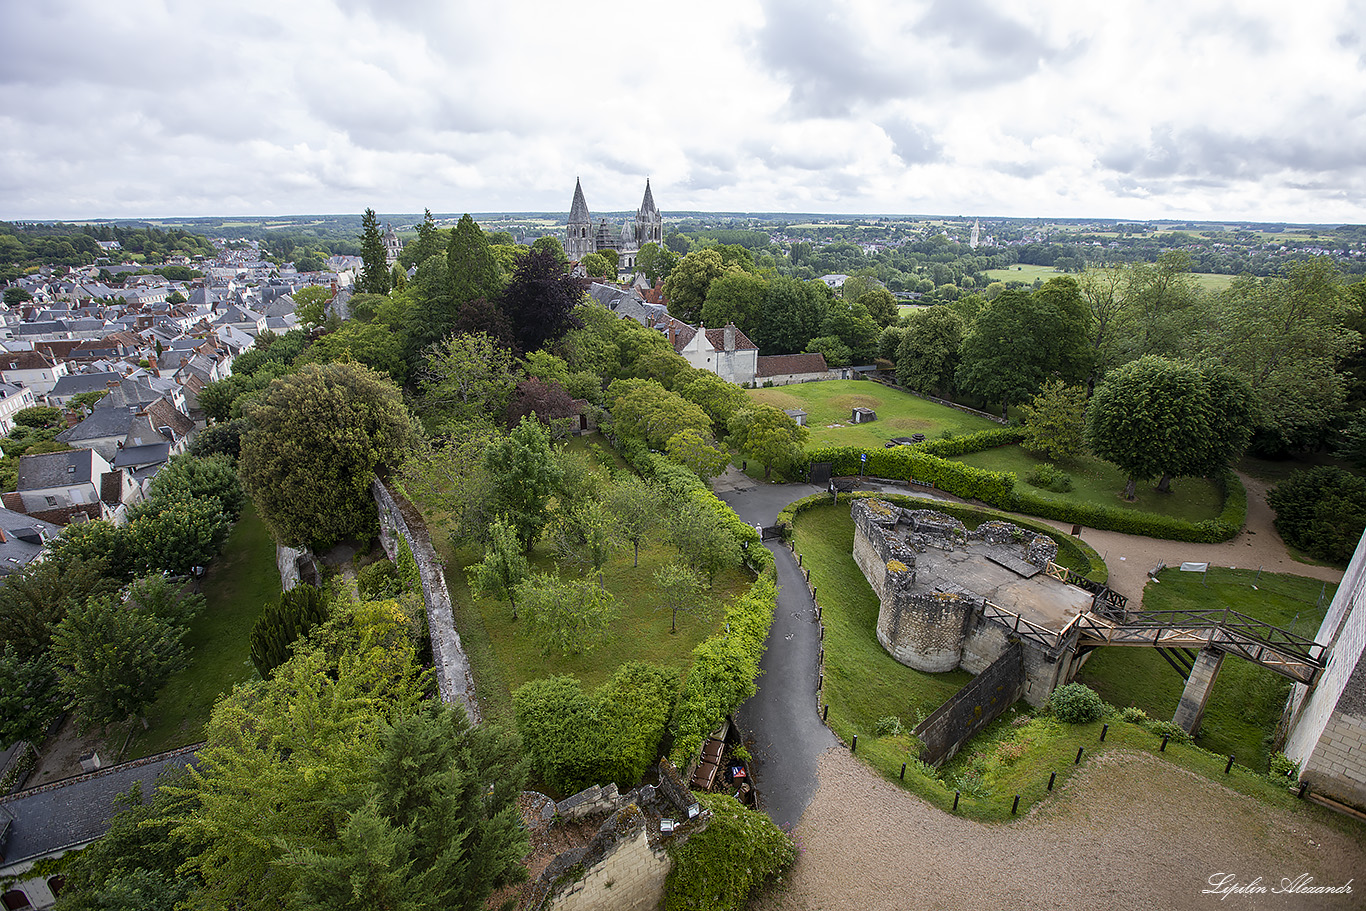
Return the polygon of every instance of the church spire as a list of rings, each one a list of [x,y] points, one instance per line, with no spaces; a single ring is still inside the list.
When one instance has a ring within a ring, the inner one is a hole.
[[[649,178],[647,176],[647,182],[643,199],[640,209],[641,212],[648,214],[658,212],[653,199]]]
[[[576,184],[568,220],[570,224],[577,223],[590,223],[591,219],[584,195],[581,186],[580,180],[576,177]]]

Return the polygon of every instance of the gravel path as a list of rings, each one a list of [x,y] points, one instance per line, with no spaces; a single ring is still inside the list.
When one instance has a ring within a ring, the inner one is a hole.
[[[1188,909],[1214,908],[1271,909],[1361,908],[1366,894],[1366,852],[1353,836],[1321,822],[1310,809],[1271,814],[1262,803],[1144,754],[1110,753],[1095,757],[1054,796],[1012,824],[988,826],[943,813],[873,774],[841,747],[821,756],[819,789],[796,833],[803,853],[784,884],[758,904],[758,911],[807,911],[933,909]],[[1222,872],[1246,884],[1260,876],[1267,890],[1308,873],[1316,884],[1340,886],[1356,878],[1349,895],[1257,894],[1208,895],[1209,877]]]

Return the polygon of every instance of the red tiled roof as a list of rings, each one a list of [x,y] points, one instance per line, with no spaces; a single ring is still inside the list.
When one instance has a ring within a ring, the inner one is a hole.
[[[706,329],[707,337],[715,350],[725,350],[725,328],[719,329]],[[737,327],[735,331],[735,350],[757,350],[757,346]]]
[[[787,355],[759,356],[757,360],[757,377],[796,374],[823,373],[829,370],[823,354],[817,353],[803,353]]]

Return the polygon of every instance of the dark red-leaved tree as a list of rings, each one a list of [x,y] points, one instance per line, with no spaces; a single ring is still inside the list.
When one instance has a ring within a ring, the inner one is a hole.
[[[503,293],[502,310],[510,322],[519,351],[524,354],[541,349],[557,340],[571,329],[581,327],[581,322],[572,312],[583,299],[584,293],[579,281],[567,275],[551,253],[534,249],[522,258],[510,283]]]
[[[519,381],[510,399],[507,408],[508,427],[516,427],[523,417],[533,414],[542,422],[549,424],[553,421],[569,417],[575,413],[574,399],[557,383],[543,381],[537,377]]]

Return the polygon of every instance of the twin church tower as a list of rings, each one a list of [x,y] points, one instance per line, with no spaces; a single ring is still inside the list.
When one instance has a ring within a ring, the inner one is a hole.
[[[627,219],[617,231],[604,217],[594,227],[580,183],[577,178],[566,230],[565,253],[570,261],[578,261],[589,254],[606,249],[616,250],[620,268],[624,271],[634,269],[637,255],[642,245],[649,243],[662,244],[662,216],[654,202],[648,177],[643,199],[633,221]]]

